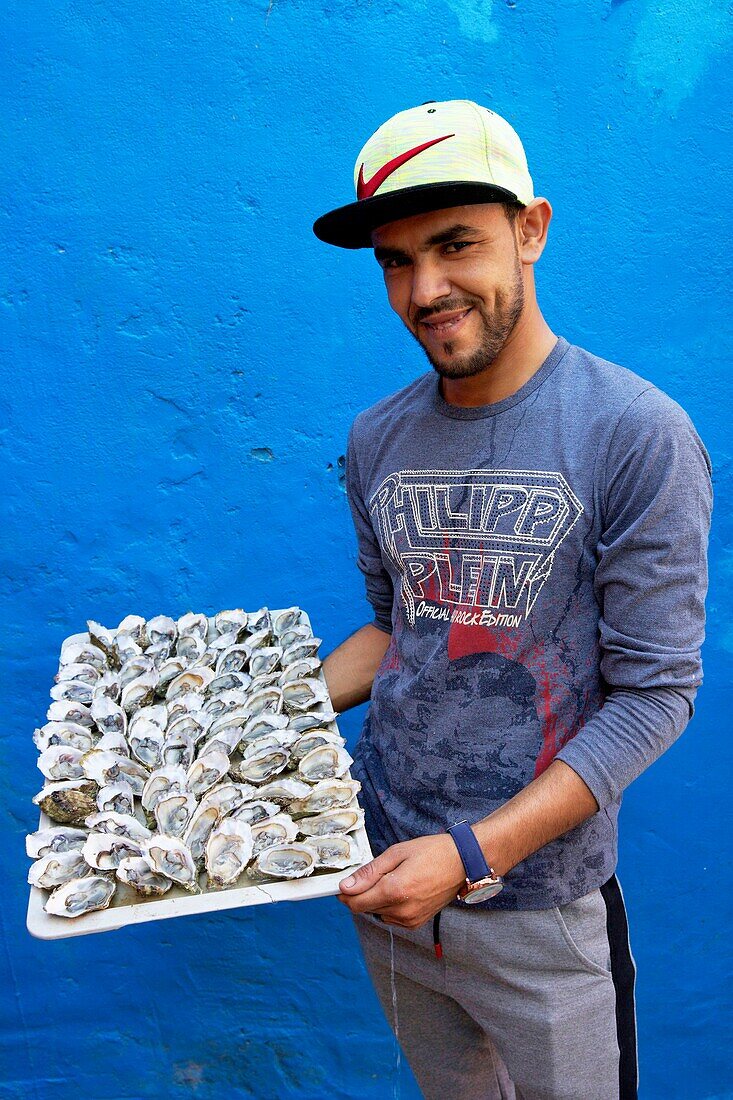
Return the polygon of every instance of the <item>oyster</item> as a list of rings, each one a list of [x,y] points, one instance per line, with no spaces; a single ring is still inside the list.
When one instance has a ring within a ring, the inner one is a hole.
[[[110,670],[103,673],[95,685],[93,691],[93,700],[104,698],[109,698],[114,702],[118,702],[120,694],[119,674],[115,671]]]
[[[242,691],[246,691],[251,681],[251,677],[246,673],[240,671],[236,672],[227,672],[220,675],[216,675],[210,682],[206,690],[206,694],[210,697],[236,690]]]
[[[115,632],[92,620],[87,621],[88,631],[88,637],[93,645],[101,650],[109,659],[116,660],[116,654],[114,646],[115,637],[114,639]],[[83,637],[83,635],[75,635],[74,637]],[[62,658],[64,651],[62,646]],[[67,638],[67,642],[72,640]]]
[[[64,680],[52,687],[50,691],[51,698],[55,701],[70,702],[89,706],[93,698],[93,689],[91,685],[79,681],[71,680]]]
[[[136,796],[141,796],[145,782],[149,777],[149,772],[140,764],[123,755],[114,752],[93,750],[83,755],[80,762],[88,779],[94,780],[101,786],[122,779],[131,786]]]
[[[179,765],[186,769],[190,767],[195,755],[195,747],[193,738],[190,733],[182,732],[166,736],[161,751],[162,765]]]
[[[120,687],[122,691],[132,682],[144,676],[157,672],[153,658],[148,654],[141,654],[129,658],[122,666],[119,672],[119,679]]]
[[[215,675],[210,668],[203,666],[195,666],[182,673],[169,683],[166,693],[166,698],[169,703],[191,693],[201,694]]]
[[[78,826],[83,825],[87,816],[95,810],[95,795],[98,789],[97,784],[83,780],[70,780],[48,784],[33,798],[33,802],[40,807],[47,816],[58,823]]]
[[[243,821],[250,825],[267,820],[275,816],[279,813],[280,809],[279,805],[273,801],[259,800],[252,800],[244,803],[234,810],[230,817]]]
[[[116,876],[119,881],[131,886],[140,894],[144,896],[160,896],[166,893],[172,886],[172,880],[152,870],[142,856],[130,856],[122,859],[116,870]]]
[[[163,615],[159,615],[147,621],[146,626],[146,633],[151,646],[156,647],[162,645],[166,645],[172,647],[177,637],[178,632],[177,623],[172,619]]]
[[[198,798],[211,787],[220,782],[224,776],[228,773],[230,765],[229,757],[223,753],[213,751],[205,756],[195,760],[187,772],[187,789]]]
[[[80,853],[88,865],[95,869],[105,871],[116,869],[121,859],[130,856],[139,856],[141,852],[140,844],[146,841],[135,842],[127,837],[112,833],[100,833],[94,832],[89,835]]]
[[[129,745],[127,740],[124,735],[116,731],[112,731],[104,734],[93,746],[94,749],[101,751],[109,751],[129,757]]]
[[[157,801],[167,792],[181,792],[186,789],[187,777],[186,771],[180,766],[174,765],[167,765],[153,772],[146,782],[141,795],[141,800],[143,808],[149,811],[154,811]]]
[[[134,709],[138,709],[152,703],[158,680],[157,670],[144,674],[126,685],[121,691],[120,704],[128,714]]]
[[[254,741],[259,737],[277,730],[282,730],[288,727],[288,719],[286,715],[267,711],[253,716],[246,722],[242,731],[241,742],[247,742]]]
[[[98,833],[110,833],[117,836],[125,837],[134,842],[149,838],[154,834],[132,814],[125,814],[114,811],[99,811],[90,815],[86,820],[86,825],[92,830]]]
[[[67,917],[76,917],[91,911],[106,908],[109,904],[116,888],[116,883],[111,879],[104,876],[89,875],[74,879],[55,889],[48,899],[44,907],[46,912],[52,915]]]
[[[329,694],[326,685],[320,680],[312,678],[289,681],[282,685],[283,706],[287,713],[295,714],[310,710],[318,705],[329,701]]]
[[[352,838],[346,834],[326,834],[312,837],[307,843],[308,847],[313,849],[316,855],[316,868],[325,868],[344,869],[354,865],[359,862],[358,848]]]
[[[134,792],[129,783],[122,781],[116,783],[108,784],[100,788],[96,796],[97,809],[101,812],[114,812],[125,815],[132,815],[134,807]]]
[[[94,745],[94,736],[88,727],[69,722],[47,722],[41,728],[34,731],[33,740],[40,753],[55,745],[66,745],[86,752]]]
[[[199,861],[203,856],[206,843],[212,830],[222,818],[222,813],[218,806],[212,803],[208,804],[201,803],[194,813],[183,836],[183,840],[189,848],[194,861]]]
[[[205,863],[209,883],[219,887],[233,883],[242,873],[252,857],[253,841],[251,829],[245,821],[240,819],[225,818],[210,833],[205,850]]]
[[[329,744],[342,747],[346,742],[340,735],[330,730],[316,727],[301,735],[293,745],[292,754],[293,760],[299,762],[313,749]]]
[[[144,617],[136,615],[127,615],[119,624],[115,633],[116,638],[120,633],[129,634],[135,642],[143,648],[149,643],[146,634],[146,621]]]
[[[76,849],[65,851],[49,853],[37,859],[32,865],[29,871],[27,880],[30,884],[39,888],[50,889],[60,886],[74,878],[89,872],[82,850]]]
[[[316,860],[314,853],[309,847],[303,844],[293,841],[283,844],[278,844],[267,848],[258,855],[254,862],[253,869],[260,874],[275,878],[286,879],[302,878],[309,875],[314,871]]]
[[[279,668],[280,661],[283,651],[281,647],[262,647],[254,651],[251,656],[249,666],[249,672],[252,677],[256,677],[274,672]]]
[[[280,673],[278,681],[281,686],[289,682],[297,680],[311,678],[317,672],[321,665],[320,659],[314,657],[309,658],[304,658],[295,662],[287,667]]]
[[[99,667],[93,665],[81,663],[72,663],[74,664],[61,665],[55,677],[56,684],[68,681],[73,681],[86,684],[93,688],[99,679],[100,675]]]
[[[289,815],[284,813],[279,813],[269,818],[256,822],[251,825],[254,846],[252,855],[256,856],[269,847],[283,844],[294,840],[297,833],[297,826]]]
[[[159,728],[162,732],[166,732],[168,727],[169,719],[168,709],[164,703],[155,703],[141,708],[134,713],[130,719],[128,729],[128,733],[133,733],[138,722],[148,722],[153,724]]]
[[[60,654],[60,669],[76,664],[92,665],[101,672],[107,671],[107,661],[105,652],[89,640],[88,634],[73,635],[62,643]]]
[[[150,769],[155,769],[163,765],[162,754],[164,742],[164,734],[159,727],[149,720],[144,719],[135,723],[128,735],[129,744],[133,754],[144,766]]]
[[[56,781],[82,779],[85,774],[84,769],[80,762],[85,754],[81,750],[65,745],[55,745],[41,752],[36,764],[46,779]]]
[[[267,607],[263,607],[258,610],[247,615],[247,629],[253,634],[263,633],[270,637],[273,628],[272,619],[269,609]]]
[[[235,610],[223,611],[214,616],[214,622],[216,630],[221,636],[233,632],[239,633],[248,630],[248,614],[241,609],[233,609]]]
[[[232,672],[241,672],[247,669],[249,658],[249,651],[246,645],[242,644],[237,644],[229,647],[221,652],[216,662],[216,672],[217,676]]]
[[[283,699],[282,692],[279,688],[272,686],[263,689],[252,694],[249,700],[249,709],[251,716],[259,715],[267,712],[278,714],[282,712],[283,706]]]
[[[315,816],[303,818],[298,822],[299,831],[306,836],[320,836],[332,833],[348,833],[363,825],[364,811],[358,808],[331,809]]]
[[[261,798],[275,802],[282,806],[288,806],[296,800],[301,799],[306,799],[314,789],[310,784],[291,776],[285,777],[281,777],[258,788],[258,794]],[[312,810],[313,814],[319,810]]]
[[[62,826],[43,828],[26,837],[26,853],[31,859],[36,859],[51,853],[56,853],[80,849],[86,840],[88,835],[86,830],[78,828]]]
[[[302,757],[298,765],[298,775],[309,783],[316,783],[321,780],[338,778],[345,774],[353,762],[352,757],[343,747],[331,744],[326,744],[315,748]]]
[[[192,892],[198,892],[198,885],[196,869],[190,850],[182,840],[159,834],[148,840],[142,842],[142,854],[151,869],[177,883]]]
[[[178,619],[176,624],[179,637],[184,636],[192,636],[200,639],[206,641],[208,630],[208,621],[206,615],[190,612],[185,614]]]
[[[231,766],[230,771],[234,779],[258,784],[263,783],[286,768],[290,755],[288,750],[281,748],[270,748],[241,760]]]
[[[66,701],[55,701],[50,704],[46,716],[49,722],[74,723],[91,728],[94,723],[89,707],[80,702]]]
[[[281,662],[283,669],[301,659],[315,656],[323,639],[312,637],[298,639],[284,649],[282,660]],[[285,638],[282,643],[285,644]]]
[[[308,793],[292,800],[289,805],[290,812],[294,815],[316,815],[331,809],[348,807],[361,788],[361,784],[354,780],[345,780],[325,779],[317,782],[314,786],[310,787]]]
[[[324,728],[338,716],[331,708],[319,708],[315,711],[291,716],[289,724],[289,728],[301,734],[317,728]]]
[[[272,628],[276,637],[281,638],[289,630],[296,626],[302,625],[302,610],[298,607],[292,607],[287,609],[283,610],[272,616]]]
[[[237,808],[245,801],[257,797],[257,788],[252,785],[225,781],[211,788],[206,792],[201,800],[200,807],[214,805],[219,809],[221,816],[225,816]]]
[[[190,792],[166,792],[156,801],[154,813],[160,832],[171,837],[180,837],[186,830],[198,805],[197,801]]]
[[[166,658],[158,667],[158,691],[168,685],[177,677],[187,670],[188,664],[183,655],[179,653],[175,656]]]

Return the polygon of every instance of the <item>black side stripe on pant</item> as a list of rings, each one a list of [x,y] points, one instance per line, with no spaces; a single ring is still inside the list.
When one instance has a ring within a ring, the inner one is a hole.
[[[637,1100],[638,1086],[637,1045],[634,990],[636,971],[630,948],[627,918],[622,893],[617,879],[614,874],[600,889],[606,905],[607,915],[607,931],[609,940],[612,975],[616,994],[616,1017],[618,1044],[620,1053],[619,1070],[619,1100]]]

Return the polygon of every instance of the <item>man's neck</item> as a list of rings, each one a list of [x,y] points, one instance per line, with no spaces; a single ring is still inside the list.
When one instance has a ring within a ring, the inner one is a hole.
[[[468,378],[460,379],[441,378],[441,393],[447,403],[464,407],[473,407],[497,403],[513,395],[537,372],[549,355],[557,340],[538,310],[529,324],[518,324],[495,360],[484,372]]]

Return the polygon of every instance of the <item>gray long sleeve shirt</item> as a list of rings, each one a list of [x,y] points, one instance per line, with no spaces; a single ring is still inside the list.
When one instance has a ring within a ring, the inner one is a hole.
[[[358,559],[377,626],[392,636],[377,674],[352,770],[362,784],[368,834],[376,853],[401,840],[442,831],[458,819],[480,820],[525,787],[555,759],[564,760],[586,782],[601,808],[591,818],[521,862],[506,877],[506,888],[484,906],[503,908],[543,908],[571,901],[606,881],[616,868],[618,810],[623,789],[679,736],[690,718],[701,673],[707,543],[712,499],[709,458],[687,415],[677,404],[645,380],[560,338],[544,364],[516,394],[493,405],[467,408],[446,404],[432,371],[356,417],[349,436],[346,485],[358,539]]]

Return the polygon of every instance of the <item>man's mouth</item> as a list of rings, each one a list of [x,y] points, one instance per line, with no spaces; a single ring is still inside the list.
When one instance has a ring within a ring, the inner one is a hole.
[[[439,336],[450,334],[456,331],[464,319],[468,314],[472,312],[473,307],[468,308],[470,309],[435,315],[428,320],[424,320],[419,323],[423,326],[432,334]]]

